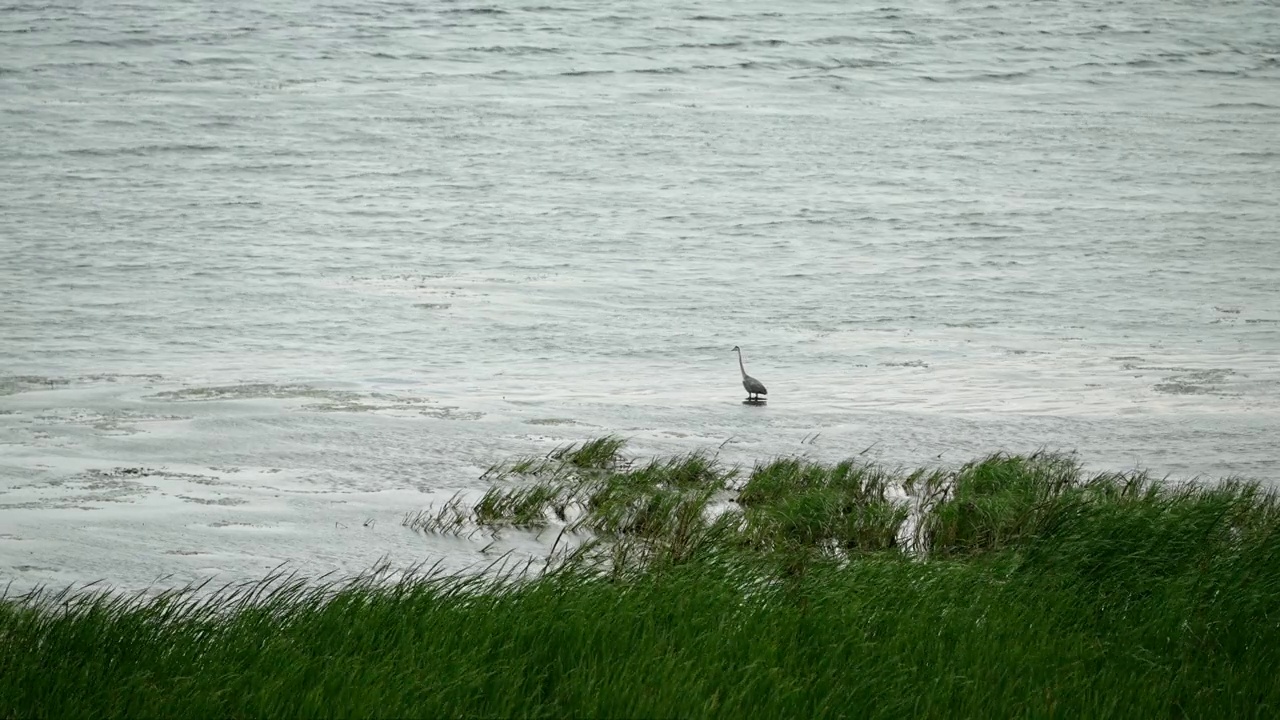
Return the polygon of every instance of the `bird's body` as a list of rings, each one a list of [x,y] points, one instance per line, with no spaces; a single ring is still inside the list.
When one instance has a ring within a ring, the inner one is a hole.
[[[754,402],[758,402],[762,399],[758,395],[767,395],[767,389],[760,381],[748,375],[745,371],[740,348],[736,345],[732,350],[738,353],[740,368],[743,381],[743,385],[749,394],[747,400]]]

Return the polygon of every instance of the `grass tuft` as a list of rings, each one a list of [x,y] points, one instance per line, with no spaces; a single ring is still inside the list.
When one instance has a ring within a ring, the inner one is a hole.
[[[612,435],[585,442],[580,446],[570,444],[552,451],[549,456],[550,459],[563,462],[575,467],[585,469],[606,470],[618,467],[624,460],[619,453],[625,443],[624,439]]]

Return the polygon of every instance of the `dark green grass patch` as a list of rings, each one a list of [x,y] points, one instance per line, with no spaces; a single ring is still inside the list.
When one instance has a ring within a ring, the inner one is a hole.
[[[787,460],[758,465],[743,481],[702,455],[632,467],[615,459],[539,477],[505,479],[487,511],[455,503],[449,512],[494,523],[556,522],[555,498],[571,497],[597,537],[538,574],[447,576],[423,572],[391,583],[378,576],[325,585],[282,576],[215,594],[171,593],[156,599],[42,594],[0,603],[0,717],[265,717],[286,716],[471,717],[1273,717],[1280,712],[1280,506],[1275,495],[1249,483],[1167,486],[1140,475],[1086,475],[1062,456],[990,457],[953,471],[892,472],[854,465],[826,466]],[[897,512],[921,512],[919,547],[886,542],[904,530]],[[895,499],[894,487],[905,487],[916,504]]]

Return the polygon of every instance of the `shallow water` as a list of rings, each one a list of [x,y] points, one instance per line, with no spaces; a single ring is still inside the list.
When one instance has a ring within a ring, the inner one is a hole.
[[[1280,480],[1274,437],[1280,426],[1280,209],[1280,8],[1264,2],[980,3],[631,3],[623,4],[232,2],[205,7],[169,3],[7,4],[0,13],[0,573],[18,587],[104,579],[121,586],[255,576],[283,562],[307,572],[358,571],[378,560],[474,564],[487,542],[423,538],[398,526],[403,513],[483,485],[477,477],[493,461],[615,431],[640,455],[717,447],[728,463],[800,452],[825,461],[857,455],[891,464],[957,463],[994,450],[1073,449],[1088,467]],[[745,406],[732,345],[770,390],[767,406]],[[504,537],[488,552],[527,547],[528,538]]]

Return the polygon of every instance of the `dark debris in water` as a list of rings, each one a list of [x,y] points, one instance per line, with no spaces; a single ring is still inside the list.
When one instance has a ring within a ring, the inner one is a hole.
[[[585,424],[569,418],[537,418],[526,421],[531,425],[550,426],[580,426]]]
[[[45,390],[68,385],[70,380],[63,378],[36,376],[0,376],[0,396],[11,395],[36,390]]]
[[[280,399],[303,398],[324,398],[337,400],[360,397],[357,393],[320,389],[304,384],[247,383],[234,385],[186,388],[159,392],[149,397],[153,399],[176,401],[196,401],[242,399]]]
[[[922,368],[927,368],[929,367],[928,363],[918,359],[916,360],[898,362],[883,362],[879,365],[886,367]]]
[[[0,376],[0,396],[12,395],[26,392],[55,389],[69,386],[74,383],[117,382],[123,379],[154,382],[162,379],[162,375],[147,373],[135,374],[95,373],[72,378],[23,375]]]
[[[184,501],[203,505],[226,506],[234,506],[247,504],[249,501],[243,498],[233,497],[207,498],[202,498],[184,495],[176,496]]]
[[[475,420],[483,417],[484,413],[462,410],[458,407],[436,405],[434,401],[423,397],[326,389],[299,384],[247,383],[234,385],[186,388],[164,391],[154,394],[149,398],[177,402],[196,402],[259,399],[294,400],[313,400],[302,406],[303,410],[313,412],[407,412],[440,419]]]
[[[1174,395],[1194,395],[1239,396],[1240,393],[1229,392],[1223,389],[1222,385],[1228,382],[1228,378],[1235,374],[1231,369],[1222,369],[1192,370],[1182,368],[1175,368],[1186,372],[1179,375],[1172,376],[1154,386],[1155,392]]]

